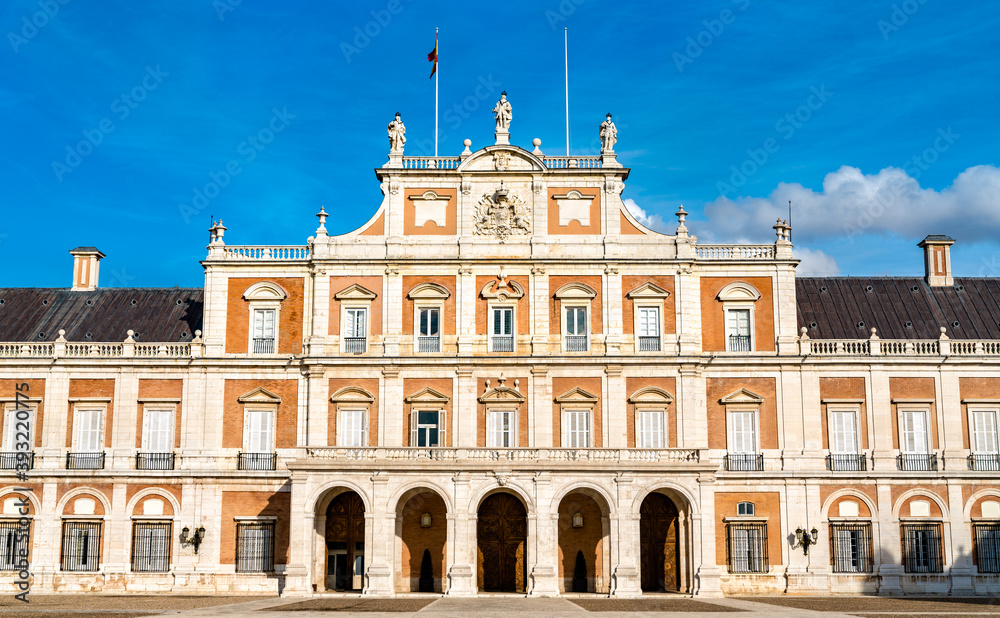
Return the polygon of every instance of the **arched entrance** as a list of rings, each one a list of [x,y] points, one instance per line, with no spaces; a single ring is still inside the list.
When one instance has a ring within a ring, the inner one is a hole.
[[[558,574],[561,592],[608,592],[609,550],[609,519],[605,501],[599,496],[595,497],[584,491],[572,491],[560,501],[558,513]]]
[[[443,499],[435,492],[423,488],[412,490],[403,495],[398,502],[396,516],[397,556],[400,567],[396,574],[396,591],[419,592],[443,592],[446,554],[447,526],[447,508]]]
[[[524,592],[526,579],[526,560],[527,514],[524,504],[516,497],[507,493],[497,493],[485,498],[478,511],[477,530],[478,562],[478,586],[480,590],[489,591]]]
[[[330,503],[326,512],[325,542],[326,546],[326,589],[344,591],[359,590],[363,589],[365,524],[363,500],[354,491],[347,491],[336,496]]]
[[[643,592],[670,592],[679,591],[681,587],[680,572],[680,549],[678,540],[678,509],[672,500],[663,494],[653,492],[643,500],[640,510],[640,566],[641,588]]]

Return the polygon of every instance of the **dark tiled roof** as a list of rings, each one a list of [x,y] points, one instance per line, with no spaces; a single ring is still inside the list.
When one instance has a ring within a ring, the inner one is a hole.
[[[851,339],[868,338],[872,327],[877,328],[877,334],[884,339],[938,339],[942,325],[947,327],[946,335],[954,339],[1000,339],[1000,278],[955,278],[955,286],[931,287],[922,278],[862,277],[833,277],[811,278],[796,278],[798,327],[806,326],[810,337],[816,339]]]
[[[203,290],[199,288],[110,288],[91,291],[74,291],[64,288],[0,288],[0,341],[52,341],[58,338],[58,329],[65,329],[67,341],[85,341],[116,342],[125,340],[129,328],[136,332],[135,340],[145,342],[191,341],[195,331],[202,328],[203,304]],[[89,331],[91,338],[85,337]]]

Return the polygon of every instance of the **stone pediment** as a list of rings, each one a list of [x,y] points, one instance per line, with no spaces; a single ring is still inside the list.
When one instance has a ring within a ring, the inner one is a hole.
[[[741,388],[728,395],[719,401],[725,405],[749,404],[758,405],[764,402],[764,398],[757,394],[745,388]]]
[[[416,393],[405,398],[405,402],[409,404],[446,404],[450,401],[450,397],[430,387],[425,387]]]
[[[629,397],[628,402],[635,404],[668,404],[673,402],[673,396],[667,391],[661,388],[655,387],[646,387],[638,390]]]
[[[424,283],[416,286],[408,292],[407,296],[412,300],[443,300],[449,298],[451,294],[449,290],[438,284],[434,283]]]
[[[459,166],[458,171],[492,172],[519,171],[527,172],[536,171],[542,171],[546,169],[541,160],[529,152],[517,147],[500,145],[487,147],[473,154]]]
[[[339,390],[330,397],[330,401],[334,403],[373,403],[375,400],[374,395],[362,387],[349,386]]]
[[[247,404],[271,404],[276,405],[281,403],[281,398],[275,394],[261,387],[259,387],[239,397],[237,402]]]
[[[352,284],[334,295],[334,298],[339,301],[346,300],[374,300],[377,295],[373,292],[358,284]]]
[[[501,375],[500,384],[493,388],[489,388],[477,399],[481,403],[491,403],[496,404],[500,403],[519,404],[526,401],[526,397],[515,387],[509,387],[504,384],[505,380]],[[487,387],[489,386],[487,380]]]
[[[668,297],[671,293],[651,283],[647,282],[627,293],[627,297],[631,299],[660,299]]]
[[[599,401],[598,397],[579,387],[575,387],[554,398],[556,402],[562,404],[582,403],[595,404]]]

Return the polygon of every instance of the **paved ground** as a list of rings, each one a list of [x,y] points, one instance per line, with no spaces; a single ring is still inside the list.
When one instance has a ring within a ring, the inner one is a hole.
[[[412,616],[419,618],[469,618],[475,616],[506,618],[527,613],[534,618],[591,616],[595,618],[616,618],[683,613],[687,617],[701,616],[723,618],[839,618],[849,616],[879,618],[946,618],[1000,616],[1000,598],[939,598],[827,597],[751,597],[716,599],[694,599],[676,595],[656,595],[635,599],[613,599],[584,595],[547,599],[524,598],[512,595],[483,596],[469,599],[446,598],[435,595],[414,595],[385,600],[341,595],[304,599],[265,597],[110,595],[32,595],[28,606],[8,596],[0,598],[0,618],[143,618],[151,616],[238,616],[252,618],[309,618],[315,616],[346,618],[350,616],[397,618]]]

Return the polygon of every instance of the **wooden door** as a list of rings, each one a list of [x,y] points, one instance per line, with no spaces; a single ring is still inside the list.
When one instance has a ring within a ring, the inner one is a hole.
[[[652,493],[643,501],[640,511],[640,548],[641,588],[645,592],[679,591],[677,531],[678,511],[673,502],[662,494]]]
[[[345,579],[344,589],[359,589],[363,573],[352,572],[359,563],[356,559],[364,556],[365,525],[363,500],[354,492],[346,492],[337,496],[330,504],[327,510],[325,539],[327,547],[328,560],[333,559],[330,554],[334,551],[346,551],[345,563],[347,568],[352,571]]]
[[[479,588],[486,591],[498,591],[521,592],[525,591],[525,551],[527,532],[526,510],[520,500],[509,494],[499,493],[491,496],[484,501],[479,510],[477,526],[477,536],[479,560]]]

